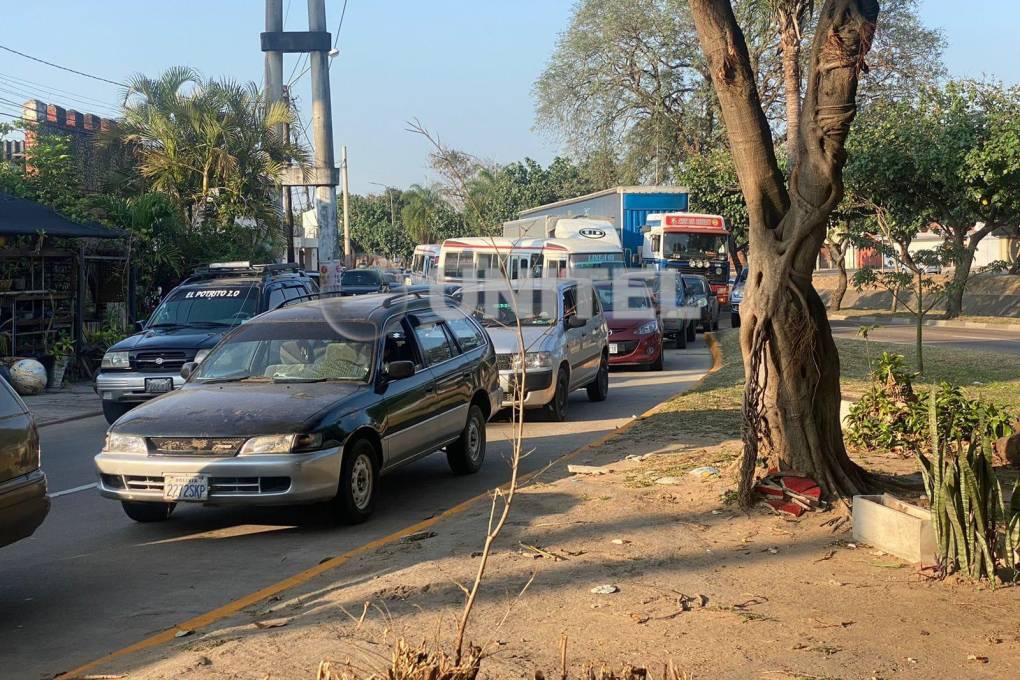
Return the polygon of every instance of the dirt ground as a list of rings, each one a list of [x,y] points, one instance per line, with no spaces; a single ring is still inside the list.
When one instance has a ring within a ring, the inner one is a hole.
[[[911,565],[851,540],[848,522],[834,532],[827,524],[837,513],[809,514],[796,520],[759,510],[745,515],[730,504],[737,442],[701,437],[675,449],[676,435],[664,428],[636,428],[572,460],[607,469],[601,475],[570,475],[559,465],[523,488],[495,550],[468,636],[487,651],[480,678],[532,678],[537,670],[558,678],[560,636],[566,635],[569,676],[577,679],[585,665],[645,666],[656,679],[668,661],[694,678],[1014,678],[1020,661],[1020,588],[979,586],[962,580],[925,581]],[[279,600],[261,604],[213,628],[195,632],[142,658],[130,658],[103,673],[126,673],[128,678],[314,678],[320,660],[352,664],[364,674],[383,671],[397,635],[414,645],[425,640],[450,645],[464,597],[458,584],[471,584],[490,509],[482,504],[435,527],[435,533],[382,548]],[[866,466],[896,473],[910,472],[912,462],[872,456]],[[688,472],[697,465],[715,465],[723,471],[720,478],[698,479]],[[615,594],[592,594],[599,585],[616,586]]]

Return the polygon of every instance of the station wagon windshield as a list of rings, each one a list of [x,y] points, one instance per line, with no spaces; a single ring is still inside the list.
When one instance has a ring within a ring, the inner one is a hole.
[[[196,378],[199,382],[291,382],[366,381],[371,375],[375,330],[371,324],[332,324],[321,321],[307,322],[254,322],[227,339],[202,362]]]
[[[557,303],[557,291],[551,290],[528,290],[515,292],[517,315],[513,298],[510,292],[493,290],[465,291],[462,302],[473,310],[474,316],[484,325],[489,327],[512,326],[516,325],[519,316],[520,323],[525,326],[550,326],[555,324],[558,318]]]
[[[182,326],[200,327],[205,326],[230,326],[239,324],[255,315],[259,294],[256,286],[221,286],[204,288],[182,288],[174,292],[159,306],[150,319],[148,327],[152,328]]]

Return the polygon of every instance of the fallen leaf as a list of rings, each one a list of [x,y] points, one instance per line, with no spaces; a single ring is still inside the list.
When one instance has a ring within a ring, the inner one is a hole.
[[[648,615],[631,612],[630,616],[633,620],[639,624],[643,624],[647,622],[650,618]]]
[[[829,550],[824,556],[814,561],[815,563],[828,560],[832,558],[836,554],[836,550]]]
[[[970,661],[974,661],[980,663],[988,663],[990,659],[986,656],[968,655],[967,659]]]

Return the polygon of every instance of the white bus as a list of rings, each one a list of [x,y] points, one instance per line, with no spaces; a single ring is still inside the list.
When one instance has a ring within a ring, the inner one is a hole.
[[[410,266],[407,272],[406,282],[408,285],[427,282],[436,279],[436,269],[439,258],[441,246],[436,244],[416,245],[413,253]]]
[[[537,278],[608,278],[614,270],[626,268],[622,250],[618,244],[606,244],[584,239],[559,239],[488,237],[466,237],[446,240],[441,246],[437,271],[437,279],[448,282],[467,280],[502,278],[503,267],[510,279]]]

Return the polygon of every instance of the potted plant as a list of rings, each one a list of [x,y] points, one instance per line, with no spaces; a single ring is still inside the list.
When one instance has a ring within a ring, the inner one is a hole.
[[[62,385],[66,369],[71,357],[74,353],[75,349],[75,345],[74,341],[68,333],[61,333],[51,347],[50,352],[53,358],[52,367],[49,374],[48,387],[52,389],[59,389]]]

